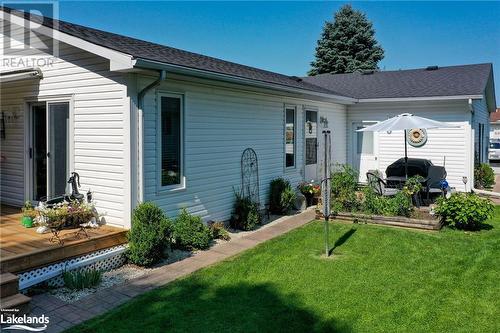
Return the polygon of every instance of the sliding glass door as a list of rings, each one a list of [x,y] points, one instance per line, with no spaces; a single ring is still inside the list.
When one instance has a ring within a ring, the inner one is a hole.
[[[32,104],[31,108],[32,116],[32,141],[30,151],[30,155],[32,163],[32,178],[33,200],[38,201],[55,197],[66,193],[67,181],[69,174],[69,102],[48,102]]]

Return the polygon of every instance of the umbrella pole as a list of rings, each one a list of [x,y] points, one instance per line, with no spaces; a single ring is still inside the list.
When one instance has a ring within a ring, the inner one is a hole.
[[[408,164],[407,147],[407,131],[405,128],[404,132],[404,136],[405,150],[405,179],[408,179]]]

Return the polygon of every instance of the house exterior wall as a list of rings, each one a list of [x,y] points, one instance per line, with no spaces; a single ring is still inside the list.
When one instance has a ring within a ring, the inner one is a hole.
[[[474,160],[483,163],[488,163],[488,151],[490,135],[490,121],[489,112],[487,106],[486,100],[484,97],[483,99],[473,100],[472,105],[474,112],[472,116],[472,126],[474,133]],[[482,124],[483,127],[482,138],[480,138],[480,131],[479,129]],[[482,158],[479,161],[479,156]],[[480,148],[480,142],[482,143]]]
[[[467,176],[469,180],[467,186],[470,190],[472,182],[472,146],[471,115],[466,100],[450,101],[387,102],[373,103],[358,103],[347,107],[347,144],[349,148],[347,158],[352,164],[355,146],[353,144],[353,123],[364,121],[381,121],[403,113],[409,113],[440,121],[453,123],[461,127],[456,128],[428,129],[428,141],[423,147],[417,148],[408,145],[408,156],[410,157],[430,159],[435,165],[443,165],[444,159],[447,172],[447,179],[450,185],[458,190],[464,190],[462,176]],[[375,133],[378,140],[378,146],[376,147],[378,164],[378,170],[385,173],[386,167],[399,158],[404,156],[404,150],[403,131],[394,131],[390,133]]]
[[[239,189],[241,182],[241,156],[244,149],[253,148],[258,156],[260,199],[262,205],[268,201],[268,187],[272,179],[282,176],[290,180],[294,187],[303,180],[304,168],[304,110],[306,106],[319,111],[318,119],[323,116],[328,118],[329,126],[333,131],[333,159],[337,162],[344,163],[346,158],[345,106],[337,104],[327,103],[254,92],[240,88],[219,87],[213,83],[198,83],[173,78],[164,82],[155,90],[145,95],[144,108],[144,200],[156,202],[171,217],[176,216],[181,208],[187,208],[191,213],[201,216],[206,220],[229,220],[235,198],[234,191]],[[184,173],[186,177],[186,187],[180,190],[162,191],[158,181],[158,110],[156,95],[158,91],[182,94],[184,98]],[[297,133],[296,168],[287,170],[284,167],[284,104],[297,106]],[[153,79],[142,76],[137,79],[142,90]]]
[[[44,101],[62,97],[70,99],[70,170],[80,173],[81,193],[92,189],[98,211],[103,214],[102,218],[109,224],[119,226],[128,226],[130,222],[130,207],[129,172],[130,160],[126,129],[129,121],[129,106],[125,79],[123,74],[109,72],[109,61],[66,44],[59,43],[59,55],[50,66],[42,67],[44,79],[2,83],[0,89],[0,107],[6,117],[6,138],[1,140],[2,162],[0,172],[0,200],[4,203],[21,206],[23,201],[30,198],[28,177],[24,172],[29,169],[30,162],[28,152],[30,145],[27,138],[29,125],[27,111],[29,101]]]

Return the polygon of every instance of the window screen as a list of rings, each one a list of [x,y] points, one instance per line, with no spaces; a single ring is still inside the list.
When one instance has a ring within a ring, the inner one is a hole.
[[[285,153],[286,159],[285,163],[286,167],[293,167],[295,164],[295,108],[286,108],[285,113]]]
[[[181,172],[182,168],[181,163],[181,136],[182,132],[181,113],[181,97],[170,97],[162,96],[161,99],[161,185],[164,186],[181,184]]]

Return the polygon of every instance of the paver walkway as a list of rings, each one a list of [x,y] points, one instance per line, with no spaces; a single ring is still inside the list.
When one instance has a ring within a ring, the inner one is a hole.
[[[303,225],[314,219],[315,215],[313,208],[299,214],[283,218],[271,225],[265,226],[255,231],[248,233],[241,237],[237,237],[226,243],[217,244],[207,251],[202,251],[180,261],[161,267],[133,280],[101,290],[80,300],[70,304],[47,294],[37,295],[32,298],[31,306],[32,308],[31,315],[44,315],[49,317],[50,321],[46,332],[56,333],[101,314],[125,302],[138,295],[150,290],[167,284],[177,279],[242,252],[270,239],[274,238]]]

